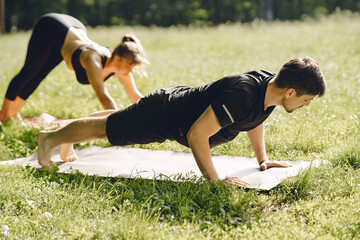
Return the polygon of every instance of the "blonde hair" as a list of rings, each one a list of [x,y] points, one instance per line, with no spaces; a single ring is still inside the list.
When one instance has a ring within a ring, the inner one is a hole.
[[[146,59],[145,52],[140,42],[140,41],[135,35],[131,34],[125,34],[122,38],[122,40],[120,44],[114,49],[112,53],[111,58],[112,59],[116,56],[130,60],[132,64],[135,64],[135,72],[137,69],[139,73],[145,76],[147,75],[145,71],[145,65],[147,65],[151,63]]]

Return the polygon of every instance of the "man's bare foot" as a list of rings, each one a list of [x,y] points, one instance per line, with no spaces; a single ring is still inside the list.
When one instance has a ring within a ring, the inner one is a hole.
[[[38,163],[43,166],[50,167],[51,165],[55,165],[51,160],[51,158],[55,149],[55,147],[51,147],[47,140],[49,133],[45,131],[40,131],[37,136],[38,146]]]
[[[77,156],[73,147],[73,144],[62,144],[61,147],[60,154],[60,158],[65,162],[71,162],[77,160]]]

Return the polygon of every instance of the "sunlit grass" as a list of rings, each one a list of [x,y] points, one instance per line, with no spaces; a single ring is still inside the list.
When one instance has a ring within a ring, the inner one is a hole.
[[[177,85],[195,86],[215,80],[227,75],[260,69],[277,72],[283,63],[295,57],[311,56],[319,62],[327,80],[328,88],[324,97],[316,99],[309,106],[290,114],[278,107],[266,122],[266,147],[270,159],[287,160],[304,160],[327,159],[329,164],[318,168],[314,168],[286,181],[270,192],[234,190],[204,182],[197,184],[190,182],[180,183],[143,180],[111,179],[37,171],[10,166],[0,168],[0,238],[19,239],[47,239],[52,238],[79,239],[228,239],[270,239],[331,238],[338,239],[359,238],[360,226],[359,198],[360,182],[360,129],[359,125],[360,59],[360,16],[337,14],[317,21],[262,23],[226,25],[210,28],[179,27],[169,28],[118,27],[89,29],[89,36],[100,44],[114,48],[124,33],[133,32],[141,39],[150,61],[147,78],[134,75],[139,89],[144,95],[161,87]],[[46,112],[60,118],[74,118],[84,116],[102,109],[91,87],[78,84],[73,73],[62,63],[47,77],[21,110],[22,117],[33,116]],[[23,63],[30,32],[0,36],[0,98],[2,99],[10,80],[20,69]],[[26,156],[36,151],[36,130],[23,126],[18,120],[2,125],[0,132],[0,161]],[[212,153],[255,157],[246,133],[241,133],[233,142],[214,148]],[[112,79],[105,84],[119,106],[126,107],[130,102],[118,80]],[[162,144],[136,145],[135,147],[165,150],[188,151],[190,150],[174,142],[167,141]],[[110,146],[106,141],[91,141],[81,146],[93,145]]]

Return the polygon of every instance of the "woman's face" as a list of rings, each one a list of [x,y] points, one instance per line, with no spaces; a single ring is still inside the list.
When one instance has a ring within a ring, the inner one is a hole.
[[[132,70],[135,65],[129,60],[124,58],[118,57],[120,56],[115,56],[113,60],[112,60],[115,68],[114,77],[117,77],[128,76],[129,74]]]

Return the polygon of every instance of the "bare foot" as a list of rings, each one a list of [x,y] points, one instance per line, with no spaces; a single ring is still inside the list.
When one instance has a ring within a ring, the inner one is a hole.
[[[65,162],[71,162],[77,160],[77,156],[73,147],[73,144],[62,144],[61,147],[60,154],[60,158]]]
[[[37,136],[38,144],[38,162],[40,165],[50,167],[51,165],[55,165],[54,162],[51,161],[51,158],[55,149],[55,147],[52,148],[47,141],[48,135],[49,133],[45,131],[40,131]]]

